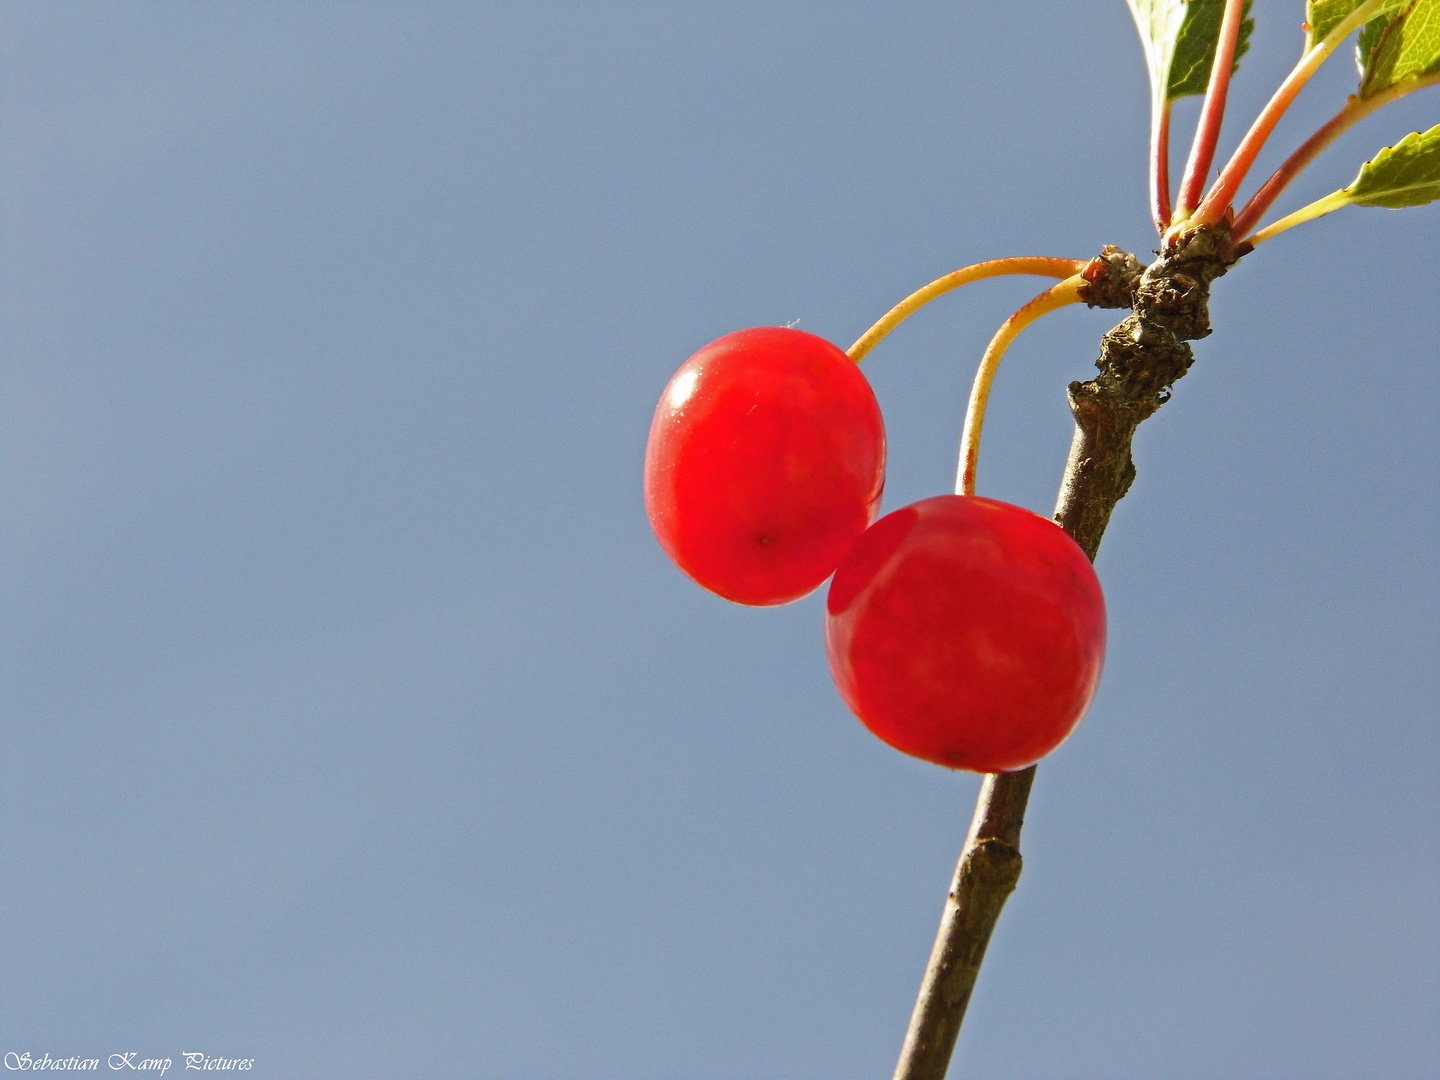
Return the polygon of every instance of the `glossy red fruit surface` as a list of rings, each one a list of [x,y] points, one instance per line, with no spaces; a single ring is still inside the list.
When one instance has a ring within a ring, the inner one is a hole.
[[[649,520],[664,550],[695,582],[729,600],[748,605],[775,605],[801,598],[822,584],[877,513],[884,481],[885,439],[880,411],[866,378],[840,348],[811,334],[784,328],[755,328],[727,335],[704,347],[681,366],[664,391],[653,419],[646,453],[644,487]]]
[[[1056,524],[1019,507],[979,497],[950,495],[927,499],[888,515],[865,532],[838,568],[827,599],[826,643],[832,674],[843,699],[874,735],[903,752],[943,766],[979,772],[1007,772],[1027,767],[1054,750],[1077,725],[1098,686],[1104,655],[1107,620],[1099,582],[1084,552]]]

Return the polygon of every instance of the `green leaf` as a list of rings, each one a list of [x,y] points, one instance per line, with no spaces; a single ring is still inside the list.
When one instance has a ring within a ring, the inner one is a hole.
[[[1360,98],[1367,98],[1405,81],[1440,71],[1440,0],[1412,0],[1397,11],[1384,18],[1373,20],[1362,31],[1356,54],[1361,70]]]
[[[1207,88],[1217,46],[1225,5],[1223,0],[1192,0],[1186,6],[1186,14],[1177,37],[1169,73],[1167,100],[1173,101],[1183,97],[1204,94]],[[1236,44],[1234,70],[1238,70],[1239,60],[1248,49],[1250,35],[1254,27],[1254,20],[1248,17],[1251,6],[1250,0],[1245,0],[1244,13]]]
[[[1306,0],[1306,35],[1305,48],[1307,52],[1317,44],[1362,2],[1362,0]]]
[[[1366,23],[1359,36],[1356,49],[1356,61],[1363,85],[1370,59],[1393,18],[1389,16],[1382,16]]]
[[[1139,33],[1146,58],[1153,98],[1160,102],[1164,102],[1176,41],[1185,18],[1185,0],[1127,0]]]
[[[1144,47],[1153,95],[1161,103],[1206,92],[1224,10],[1224,0],[1127,0]],[[1242,23],[1236,50],[1236,61],[1246,51],[1254,20],[1246,18]],[[1248,15],[1251,3],[1247,0],[1245,10]]]
[[[1306,0],[1306,35],[1305,49],[1307,53],[1362,4],[1365,0]],[[1376,21],[1405,4],[1406,0],[1388,0],[1376,11]]]
[[[1373,159],[1362,166],[1356,179],[1344,192],[1346,202],[1351,205],[1374,206],[1396,209],[1422,205],[1440,198],[1440,124],[1424,133],[1412,133],[1392,147],[1382,149]]]

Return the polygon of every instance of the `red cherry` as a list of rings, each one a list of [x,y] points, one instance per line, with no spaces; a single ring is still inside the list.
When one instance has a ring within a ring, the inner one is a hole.
[[[652,423],[646,454],[644,487],[648,518],[664,550],[695,582],[727,599],[749,605],[776,605],[796,600],[817,588],[835,569],[853,541],[876,517],[883,487],[885,452],[883,422],[873,393],[857,366],[839,348],[814,335],[785,328],[755,328],[727,335],[704,347],[681,366],[663,393]]]
[[[1053,751],[1077,725],[1098,685],[1104,655],[1106,623],[1103,595],[1092,567],[1080,547],[1054,523],[1013,505],[978,497],[949,495],[924,500],[886,516],[865,532],[836,571],[827,599],[826,644],[832,675],[843,699],[873,734],[899,750],[942,766],[979,772],[1007,772],[1027,767]]]

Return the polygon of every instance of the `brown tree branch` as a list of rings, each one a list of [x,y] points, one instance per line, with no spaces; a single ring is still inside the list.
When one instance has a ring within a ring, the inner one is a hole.
[[[1188,341],[1209,335],[1208,293],[1210,284],[1238,258],[1225,226],[1199,228],[1177,238],[1153,264],[1142,269],[1133,255],[1107,246],[1085,300],[1092,306],[1131,308],[1131,314],[1103,338],[1096,379],[1070,384],[1069,399],[1076,429],[1054,516],[1093,561],[1114,508],[1136,476],[1130,449],[1136,427],[1168,399],[1171,385],[1185,374],[1194,359]],[[985,776],[893,1080],[943,1080],[994,926],[1021,873],[1020,835],[1036,766],[1018,772]]]

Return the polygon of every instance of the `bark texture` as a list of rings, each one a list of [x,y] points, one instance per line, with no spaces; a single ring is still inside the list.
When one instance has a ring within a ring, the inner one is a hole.
[[[1091,265],[1085,299],[1092,307],[1129,308],[1131,313],[1102,339],[1097,378],[1069,385],[1068,396],[1076,427],[1054,517],[1093,561],[1115,505],[1128,491],[1136,474],[1131,449],[1135,429],[1169,398],[1173,384],[1187,372],[1194,358],[1188,342],[1209,335],[1208,288],[1239,256],[1224,225],[1181,234],[1147,268],[1119,248],[1107,247]],[[993,929],[1021,873],[1020,833],[1036,767],[1017,772],[985,776],[973,821],[952,882],[941,923],[893,1080],[943,1080]]]

